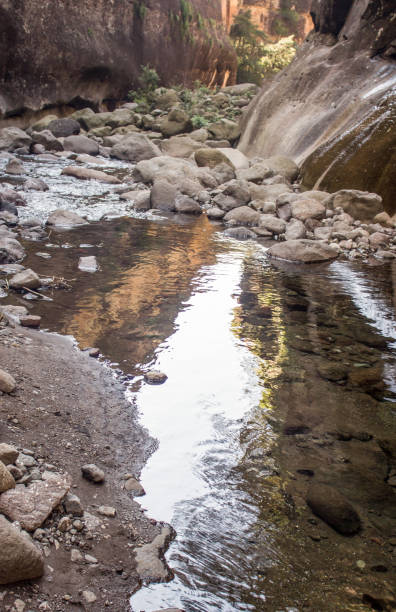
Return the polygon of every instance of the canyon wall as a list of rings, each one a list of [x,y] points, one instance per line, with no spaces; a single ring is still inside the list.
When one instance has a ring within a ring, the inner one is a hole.
[[[315,187],[333,191],[343,188],[353,188],[377,192],[383,196],[385,208],[393,213],[396,209],[396,11],[394,0],[328,0],[313,0],[312,13],[315,29],[298,51],[296,58],[288,68],[266,83],[249,108],[244,120],[240,149],[246,153],[266,157],[278,154],[287,155],[302,164],[303,183],[309,188]]]
[[[41,109],[66,105],[78,107],[89,105],[98,108],[105,102],[122,99],[130,89],[137,86],[141,66],[149,64],[157,69],[163,85],[181,83],[188,85],[197,80],[207,83],[222,85],[235,82],[236,55],[224,32],[220,0],[85,0],[79,3],[72,0],[0,0],[0,118],[32,113]]]

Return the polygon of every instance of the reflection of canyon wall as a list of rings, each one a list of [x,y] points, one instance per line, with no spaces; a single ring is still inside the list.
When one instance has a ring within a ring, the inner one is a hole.
[[[99,105],[103,102],[123,98],[130,89],[137,86],[141,66],[149,64],[157,69],[163,84],[185,83],[192,84],[195,80],[223,85],[228,78],[232,83],[236,68],[236,56],[222,29],[221,18],[221,0],[188,0],[189,13],[183,17],[182,9],[185,5],[179,0],[120,0],[116,2],[103,0],[85,0],[81,2],[67,2],[63,0],[23,0],[16,1],[0,0],[0,116],[14,115],[29,110],[35,111],[50,106],[69,104],[76,106]]]
[[[313,24],[310,14],[311,0],[297,0],[291,4],[292,10],[291,14],[282,13],[282,0],[222,0],[222,12],[223,22],[229,31],[235,17],[241,10],[250,10],[254,23],[269,36],[278,38],[281,35],[295,34],[298,41],[302,41],[312,28]]]
[[[125,221],[117,240],[111,232],[108,238],[110,243],[102,273],[108,280],[103,293],[98,292],[96,285],[83,287],[78,293],[75,308],[64,311],[63,333],[74,334],[81,346],[99,346],[105,354],[120,362],[127,357],[127,363],[122,364],[124,372],[151,357],[153,350],[171,334],[174,328],[174,321],[185,300],[192,294],[191,281],[203,265],[209,265],[215,263],[215,254],[210,245],[212,236],[215,230],[206,217],[202,216],[194,224],[192,229],[181,226],[144,223],[133,225]]]
[[[304,184],[310,188],[314,186],[332,191],[342,188],[362,189],[377,192],[384,198],[385,208],[395,211],[394,191],[396,162],[395,95],[396,73],[395,19],[396,13],[394,0],[384,0],[384,2],[352,0],[332,0],[326,3],[314,0],[312,10],[316,30],[301,47],[291,65],[266,84],[249,109],[245,119],[240,147],[245,153],[267,157],[278,154],[290,156],[298,162],[304,162],[303,171]]]

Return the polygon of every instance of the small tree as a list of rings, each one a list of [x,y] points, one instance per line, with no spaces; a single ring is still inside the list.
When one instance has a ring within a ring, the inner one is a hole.
[[[237,76],[238,82],[254,82],[260,85],[262,78],[260,63],[262,43],[267,39],[267,35],[253,23],[251,11],[249,8],[248,10],[239,12],[235,19],[230,31],[230,36],[232,40],[238,56],[238,74]]]

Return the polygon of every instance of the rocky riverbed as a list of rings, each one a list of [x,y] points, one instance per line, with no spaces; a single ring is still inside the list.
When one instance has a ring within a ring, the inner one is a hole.
[[[121,381],[142,372],[146,357],[168,336],[181,301],[191,294],[191,280],[202,267],[212,265],[216,257],[210,237],[221,231],[224,237],[255,241],[265,259],[261,267],[310,263],[361,261],[367,268],[392,262],[396,255],[395,218],[384,212],[379,195],[344,189],[333,194],[305,190],[299,182],[299,167],[287,157],[249,159],[234,147],[240,134],[236,120],[256,90],[249,83],[213,94],[200,90],[191,101],[180,90],[157,90],[151,102],[132,102],[113,112],[97,113],[85,108],[66,119],[47,117],[25,130],[9,127],[0,130],[0,270],[1,313],[0,346],[3,435],[3,488],[0,498],[4,539],[18,543],[20,558],[30,558],[23,574],[11,574],[20,564],[17,558],[2,584],[25,578],[45,577],[7,589],[2,594],[5,611],[82,609],[126,611],[128,596],[144,581],[168,579],[171,575],[161,556],[174,534],[170,527],[146,517],[133,497],[143,493],[139,479],[142,466],[157,445],[139,425],[133,405],[125,400]],[[320,378],[320,396],[345,400],[345,390],[356,406],[364,395],[364,409],[385,409],[383,356],[389,341],[371,335],[351,337],[347,330],[334,331],[333,312],[328,312],[329,332],[318,334],[317,305],[326,301],[321,280],[317,297],[309,282],[278,291],[285,303],[284,325],[289,328],[289,349],[297,352],[302,365],[285,367],[286,388],[280,379],[273,392],[277,405],[292,405],[293,396],[301,398],[282,425],[283,436],[277,457],[285,475],[295,468],[286,457],[290,454],[300,465],[296,483],[292,478],[278,487],[287,503],[279,512],[283,518],[289,514],[288,494],[309,524],[316,526],[306,504],[327,525],[324,532],[298,525],[302,533],[322,551],[332,527],[341,534],[366,534],[348,549],[340,535],[331,540],[331,556],[348,555],[348,566],[364,571],[376,545],[392,554],[393,512],[375,505],[385,489],[393,493],[393,438],[382,445],[382,433],[361,415],[345,429],[326,421],[325,403],[308,415],[299,404],[316,405],[300,386],[311,388],[310,364],[315,361],[315,390]],[[334,451],[332,472],[344,477],[333,465],[356,462],[363,443],[374,453],[370,466],[380,475],[374,497],[352,493],[359,478],[345,486],[346,496],[323,466]],[[279,320],[275,303],[253,295],[261,281],[254,280],[255,291],[249,289],[249,277],[243,277],[243,298],[254,306],[242,313],[247,339],[252,325],[261,329],[266,322]],[[73,312],[79,275],[85,273],[86,305],[72,326],[63,313],[54,324],[57,303]],[[368,579],[363,586],[364,604],[391,609],[395,601],[390,588],[381,596],[378,583]],[[116,374],[94,360],[103,350],[90,340],[105,327],[106,357],[124,356]],[[259,470],[255,463],[264,457],[259,453],[248,461],[246,481],[258,488],[262,474],[276,480],[278,468]],[[84,351],[78,351],[69,339],[30,330],[42,326],[69,334],[72,330]],[[115,291],[110,303],[95,293],[95,275],[104,273],[103,295],[111,285]],[[352,606],[362,599],[360,573],[347,586]],[[118,270],[133,254],[136,258],[121,277],[129,276],[128,291],[119,280]],[[381,556],[373,571],[394,573],[394,566]],[[123,322],[117,336],[112,335],[108,314]],[[144,259],[145,249],[160,245],[154,261]],[[132,357],[126,358],[132,326],[136,327]],[[168,257],[166,240],[173,231],[176,245]],[[341,454],[340,443],[350,442],[351,458]],[[260,334],[260,358],[270,348]],[[121,309],[126,300],[134,306],[127,318]],[[318,486],[307,487],[316,472],[322,474]],[[265,554],[265,542],[258,537],[257,552]],[[167,322],[156,329],[158,311]],[[268,589],[274,606],[283,604]],[[193,129],[196,116],[204,126]],[[276,331],[282,339],[285,329],[278,325]],[[297,537],[291,549],[301,546]]]

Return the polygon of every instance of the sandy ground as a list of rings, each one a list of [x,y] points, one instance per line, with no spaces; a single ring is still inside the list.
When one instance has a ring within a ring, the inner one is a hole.
[[[16,598],[26,603],[25,611],[45,609],[53,611],[80,610],[109,610],[120,612],[129,609],[128,598],[139,586],[134,553],[134,548],[144,543],[151,542],[161,529],[161,525],[145,516],[141,507],[124,488],[125,474],[131,473],[138,478],[143,464],[155,449],[155,441],[138,425],[135,408],[124,398],[124,389],[108,368],[74,347],[70,339],[19,327],[13,329],[9,326],[0,328],[0,367],[13,374],[17,382],[17,389],[13,394],[0,396],[1,422],[0,441],[33,450],[37,460],[52,464],[60,471],[69,473],[73,480],[72,492],[79,496],[85,511],[101,519],[92,531],[94,536],[83,541],[81,552],[90,554],[98,560],[97,565],[71,562],[70,546],[61,541],[50,547],[44,577],[36,582],[0,587],[0,610],[13,610]],[[106,476],[104,484],[96,485],[82,478],[81,466],[87,463],[94,463],[104,471]],[[115,507],[117,514],[115,518],[104,518],[98,515],[97,508],[102,505]],[[93,592],[98,599],[92,604],[86,604],[81,594],[85,589]],[[51,525],[51,517],[44,526]]]

